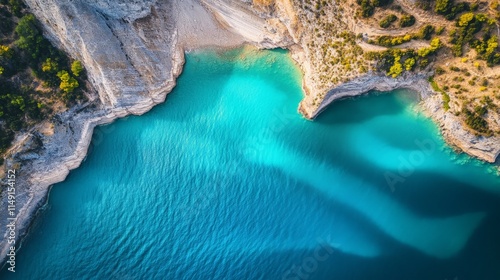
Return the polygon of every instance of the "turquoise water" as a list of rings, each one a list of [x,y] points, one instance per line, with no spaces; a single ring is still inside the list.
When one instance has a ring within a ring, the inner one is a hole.
[[[186,66],[177,86],[164,103],[143,116],[126,118],[97,129],[88,157],[81,167],[71,172],[66,181],[53,187],[47,208],[39,218],[18,256],[15,275],[2,270],[0,279],[461,279],[500,279],[500,180],[492,167],[455,153],[443,143],[434,124],[415,111],[416,95],[404,90],[336,102],[314,122],[304,120],[295,112],[301,97],[299,72],[285,52],[242,49],[228,52],[205,51],[188,54]]]

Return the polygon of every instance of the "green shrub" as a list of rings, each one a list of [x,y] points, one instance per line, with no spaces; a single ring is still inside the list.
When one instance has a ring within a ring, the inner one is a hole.
[[[388,28],[391,24],[397,20],[397,19],[396,15],[392,14],[390,14],[383,18],[379,24],[381,28]]]
[[[430,40],[435,30],[434,26],[430,25],[424,25],[419,32],[418,37],[421,39]]]
[[[407,58],[404,63],[405,67],[406,72],[407,71],[411,71],[413,68],[416,62],[415,58],[410,57],[412,58]]]
[[[371,17],[374,13],[374,7],[370,1],[371,0],[358,0],[358,3],[361,7],[361,13],[362,17],[366,17],[364,18]]]
[[[450,109],[449,103],[450,101],[450,97],[445,91],[440,88],[434,80],[432,76],[431,78],[430,76],[429,81],[434,91],[442,94],[443,106],[444,110],[446,111]]]
[[[435,53],[435,52],[441,48],[442,44],[439,38],[434,38],[430,43],[430,47],[422,48],[417,50],[417,53],[420,57],[425,58],[430,55]]]
[[[408,42],[412,39],[411,35],[407,34],[408,35],[395,37],[385,35],[377,38],[376,44],[387,47],[390,47],[403,44],[404,43]]]
[[[443,107],[444,110],[447,111],[450,109],[449,102],[450,104],[450,97],[447,93],[443,91],[442,93]]]
[[[45,72],[51,72],[55,73],[59,71],[58,67],[58,63],[50,58],[47,58],[42,64],[42,71]]]
[[[0,57],[2,57],[6,59],[8,59],[12,58],[13,54],[13,50],[9,46],[1,45],[0,46]]]
[[[25,50],[31,54],[34,59],[38,58],[41,50],[41,44],[43,40],[41,33],[36,25],[36,21],[35,17],[31,14],[21,17],[21,19],[15,29],[15,31],[19,38],[16,42],[16,45],[21,49]]]
[[[399,76],[403,71],[403,66],[400,62],[401,57],[397,55],[396,55],[394,59],[394,63],[390,68],[388,73],[386,74],[394,78],[395,78]]]
[[[436,13],[444,15],[448,14],[450,12],[453,5],[453,0],[436,0],[435,11]]]
[[[471,46],[475,48],[480,58],[486,60],[488,66],[491,67],[497,64],[500,64],[500,54],[498,48],[499,44],[498,43],[498,36],[493,36],[489,37],[487,33],[482,39],[478,40],[472,40]]]
[[[465,13],[461,15],[458,21],[458,26],[462,27],[467,26],[472,22],[475,18],[474,14],[471,12],[467,13]]]
[[[425,69],[429,64],[429,60],[426,58],[423,58],[419,59],[419,66],[421,69]]]
[[[388,5],[392,3],[394,1],[392,0],[372,0],[373,6],[376,7],[380,7]]]
[[[388,72],[391,66],[393,65],[394,61],[394,55],[393,50],[385,50],[387,51],[379,52],[372,52],[370,55],[371,59],[376,60],[377,60],[377,69],[381,71]]]
[[[489,131],[488,123],[483,118],[481,114],[480,116],[477,112],[473,111],[475,112],[468,110],[465,106],[462,110],[462,112],[465,116],[465,123],[471,128],[476,131],[480,133],[488,133]],[[484,112],[485,113],[488,111]]]
[[[77,60],[75,60],[71,65],[71,70],[74,76],[78,77],[83,70],[83,68],[81,62]]]
[[[59,88],[60,86],[60,89],[67,93],[72,93],[79,85],[78,81],[70,75],[67,71],[63,70],[57,73],[57,75],[61,81]]]
[[[21,0],[6,0],[8,1],[3,1],[10,9],[14,15],[15,14],[17,17],[21,17],[22,16],[22,12],[23,4]],[[8,3],[5,3],[6,2]]]
[[[437,75],[441,75],[445,73],[446,71],[442,68],[438,66],[437,68],[436,66],[435,72]]]
[[[80,91],[74,90],[79,83],[83,83],[85,79],[72,77],[69,73],[58,78],[56,74],[63,68],[70,68],[69,60],[65,54],[51,45],[49,41],[43,37],[39,24],[34,16],[30,14],[25,14],[25,10],[21,0],[0,0],[0,72],[2,72],[0,76],[0,157],[11,144],[16,131],[28,128],[45,118],[50,117],[53,113],[51,104],[60,101],[64,101],[68,107],[74,101],[84,98]],[[42,85],[48,90],[42,93],[35,90],[33,81],[35,78],[41,80]],[[57,88],[61,83],[63,90]],[[74,91],[70,93],[64,91]]]
[[[469,4],[465,2],[461,2],[455,5],[454,1],[452,0],[436,0],[435,11],[437,13],[443,15],[446,19],[450,20],[454,19],[457,15],[465,11],[469,11],[470,9]]]
[[[403,15],[400,20],[399,24],[402,28],[411,26],[415,24],[415,17],[412,15]]]
[[[489,22],[489,19],[483,14],[474,14],[469,12],[461,15],[456,24],[458,28],[450,33],[451,38],[450,43],[452,43],[452,51],[455,56],[462,56],[463,52],[463,45],[468,44],[480,54],[480,58],[486,60],[488,65],[492,65],[500,63],[500,54],[495,58],[497,43],[497,38],[489,42],[490,36],[489,37],[490,31],[486,30],[484,34],[483,40],[479,40],[473,36],[480,31],[481,31],[482,27],[485,22]],[[489,43],[491,43],[490,52],[486,53]]]

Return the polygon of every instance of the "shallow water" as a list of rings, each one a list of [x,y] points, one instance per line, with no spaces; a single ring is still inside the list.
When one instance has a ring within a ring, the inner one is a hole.
[[[228,52],[203,51],[188,54],[186,66],[177,86],[164,103],[142,116],[123,119],[97,129],[87,160],[63,182],[52,187],[48,207],[36,222],[31,234],[19,252],[15,274],[2,270],[0,279],[500,279],[500,180],[491,166],[455,153],[444,144],[434,124],[416,111],[416,93],[401,90],[385,94],[375,94],[336,102],[314,122],[306,121],[296,113],[301,96],[299,71],[285,52],[242,49]]]

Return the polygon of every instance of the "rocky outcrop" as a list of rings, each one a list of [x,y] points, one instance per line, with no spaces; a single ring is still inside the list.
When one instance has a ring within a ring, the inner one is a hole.
[[[33,0],[27,0],[26,2],[38,19],[43,23],[47,36],[59,46],[75,58],[83,62],[87,70],[90,81],[97,92],[102,104],[111,107],[125,107],[139,103],[142,99],[154,96],[156,92],[165,87],[168,82],[173,80],[173,59],[176,42],[176,32],[172,4],[168,2],[152,6],[154,1],[103,1],[89,0],[85,1]]]
[[[180,74],[183,63],[183,51],[177,44],[178,38],[172,4],[164,3],[151,6],[138,1],[115,6],[111,0],[107,6],[105,1],[71,1],[45,0],[28,0],[27,3],[38,18],[44,25],[46,35],[57,45],[85,64],[90,82],[95,90],[89,103],[76,106],[52,120],[54,133],[46,135],[38,132],[36,127],[21,138],[26,139],[38,138],[43,145],[35,150],[27,150],[25,145],[20,145],[18,151],[13,151],[13,157],[5,162],[7,167],[17,167],[17,238],[26,234],[29,224],[36,212],[45,202],[50,185],[64,180],[70,170],[78,167],[85,156],[91,140],[93,130],[96,125],[104,124],[129,114],[142,114],[155,105],[164,101],[166,94],[175,86],[175,78]],[[7,213],[0,210],[0,226],[3,238],[0,244],[0,254],[6,257],[7,245],[5,233]],[[6,198],[0,200],[1,209],[7,209]]]
[[[76,106],[52,119],[53,133],[40,133],[43,123],[20,137],[18,143],[12,150],[12,157],[6,160],[6,167],[17,169],[17,222],[17,239],[25,235],[36,212],[45,204],[50,186],[65,179],[70,170],[78,167],[87,153],[94,128],[130,114],[143,114],[157,104],[162,102],[175,85],[176,78],[181,72],[184,61],[184,51],[193,48],[213,46],[220,47],[233,47],[250,41],[260,47],[286,47],[293,43],[284,26],[277,21],[269,21],[271,14],[263,18],[252,12],[250,4],[242,2],[210,0],[156,1],[152,0],[136,1],[112,0],[26,0],[27,5],[44,26],[45,35],[55,44],[85,65],[93,93],[89,93],[90,102]],[[7,212],[0,211],[0,226],[3,238],[0,244],[0,254],[4,259],[8,248],[6,232]],[[0,199],[0,209],[7,209],[6,196]],[[242,32],[231,32],[221,27],[215,16],[232,30]],[[32,145],[34,141],[40,144],[35,150]]]
[[[494,163],[499,160],[500,150],[500,137],[495,136],[487,137],[477,135],[466,128],[461,119],[449,111],[445,111],[443,108],[443,102],[440,94],[435,94],[424,99],[421,101],[422,107],[429,117],[433,118],[440,128],[440,130],[446,140],[447,143],[455,147],[457,151],[461,151],[487,162]],[[430,86],[427,86],[427,90],[431,91]]]
[[[282,1],[276,1],[272,8],[267,9],[263,8],[252,9],[249,5],[248,1],[208,0],[202,0],[205,5],[216,17],[223,26],[234,33],[239,34],[249,42],[251,42],[262,48],[274,48],[278,47],[285,48],[297,43],[293,38],[291,34],[296,34],[288,29],[292,27],[288,23],[291,15],[285,8]]]
[[[428,84],[426,79],[428,75],[424,73],[412,75],[407,75],[394,79],[383,75],[369,74],[361,76],[354,80],[342,84],[328,91],[321,103],[317,106],[314,106],[311,99],[312,95],[308,93],[300,103],[299,108],[300,112],[308,119],[313,119],[329,106],[334,101],[343,98],[357,96],[368,92],[372,90],[383,91],[389,91],[400,88],[414,89],[420,93],[423,98],[427,98],[431,93],[419,89],[424,89]]]
[[[443,109],[443,103],[441,95],[433,91],[428,81],[429,73],[420,73],[418,74],[404,75],[396,79],[391,78],[384,75],[368,74],[334,88],[328,91],[320,105],[316,106],[312,105],[312,95],[306,95],[299,106],[299,110],[306,118],[313,119],[329,106],[333,102],[339,99],[361,95],[373,90],[382,91],[389,91],[404,88],[412,90],[419,94],[421,99],[421,106],[425,113],[437,123],[446,141],[457,149],[487,162],[494,163],[497,159],[500,153],[500,137],[485,137],[477,135],[467,129],[460,119],[460,118],[450,112]]]

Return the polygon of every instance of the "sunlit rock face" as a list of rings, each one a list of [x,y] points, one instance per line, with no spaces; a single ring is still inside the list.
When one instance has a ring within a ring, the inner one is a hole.
[[[112,18],[117,19],[126,19],[131,21],[147,16],[151,11],[151,6],[155,5],[157,1],[155,0],[114,0],[110,1],[92,0],[83,0],[83,2],[93,7],[100,12]],[[167,1],[161,1],[164,2],[169,2]]]
[[[172,81],[177,70],[176,66],[182,58],[182,48],[201,45],[212,46],[226,46],[228,41],[236,43],[250,42],[267,48],[291,46],[294,42],[289,35],[287,28],[281,21],[269,14],[261,15],[253,9],[252,3],[225,0],[185,1],[160,1],[148,0],[140,1],[110,0],[106,1],[94,0],[65,1],[61,0],[26,0],[28,5],[43,25],[48,37],[73,57],[82,61],[86,68],[90,80],[97,91],[103,104],[113,107],[130,106],[145,98],[153,98],[168,88],[166,81]],[[183,44],[178,40],[191,39]],[[227,27],[230,31],[223,30],[222,26]]]
[[[33,215],[45,201],[49,186],[65,179],[70,170],[79,166],[87,153],[94,127],[131,114],[142,114],[163,101],[174,86],[184,64],[184,51],[195,48],[239,46],[246,42],[269,48],[290,46],[293,42],[285,26],[277,19],[268,14],[262,16],[254,11],[252,3],[228,0],[129,1],[125,0],[108,1],[96,0],[26,0],[26,4],[43,27],[44,35],[73,58],[82,62],[85,67],[89,83],[89,102],[70,108],[52,121],[54,134],[36,136],[42,145],[36,154],[26,155],[31,147],[20,143],[12,153],[14,157],[29,159],[23,163],[21,172],[31,175],[20,179],[17,183],[20,198],[18,207],[24,209],[17,218],[20,237],[26,233]],[[0,244],[0,253],[5,257],[8,247],[6,242]],[[0,227],[5,229],[5,219],[0,219]]]
[[[154,1],[102,1],[92,0],[84,1],[28,0],[27,3],[42,23],[48,36],[76,59],[81,60],[86,67],[89,79],[96,89],[103,104],[114,107],[125,106],[136,103],[145,98],[150,98],[166,87],[166,81],[173,79],[173,68],[175,32],[171,4],[165,1],[154,6]]]

